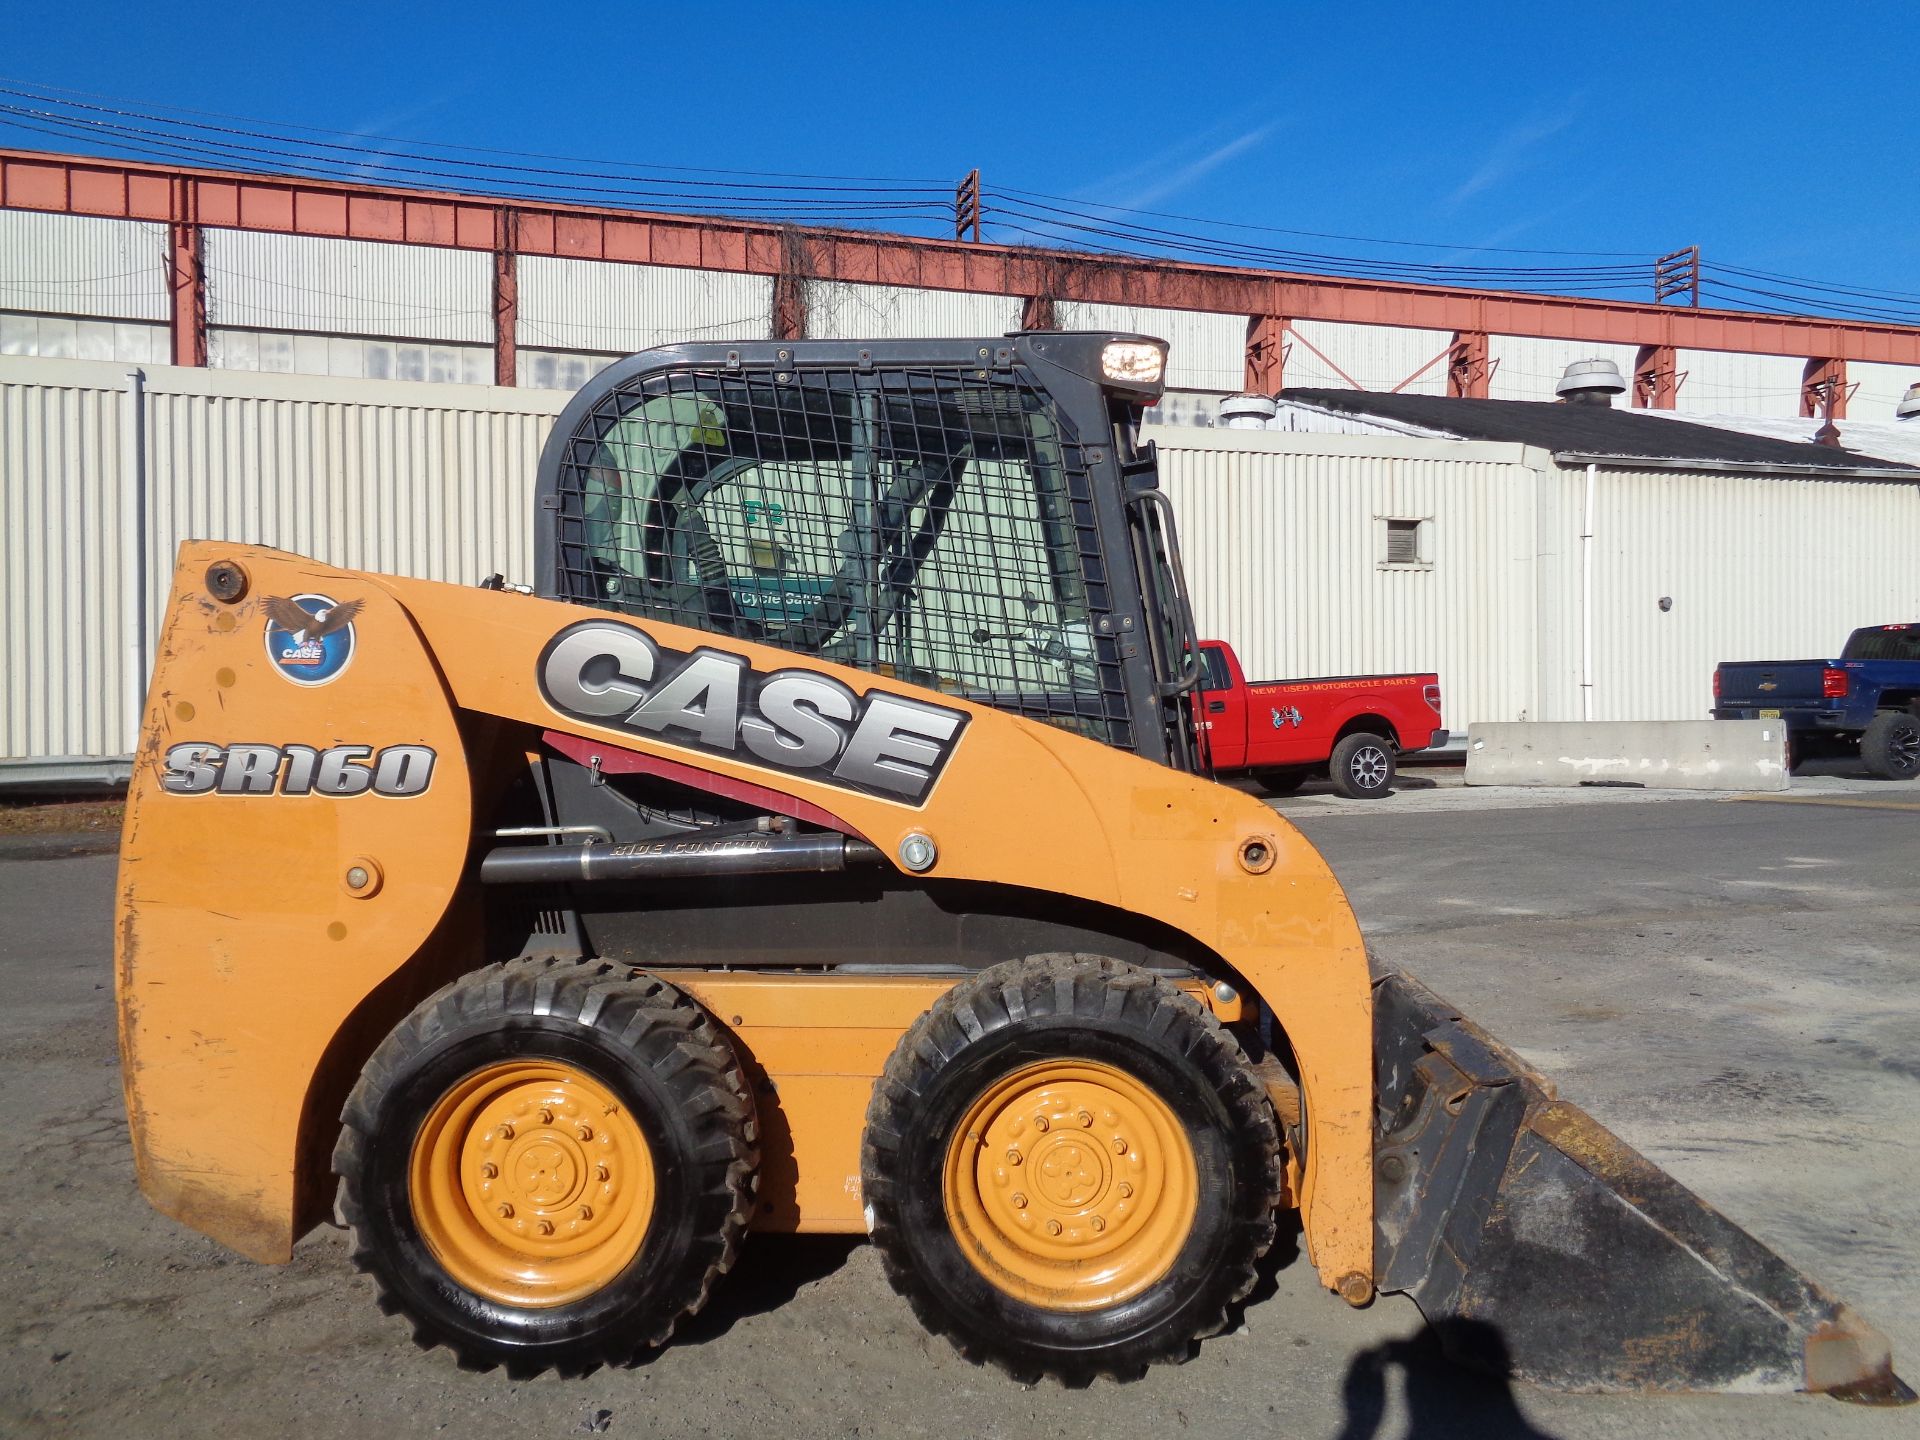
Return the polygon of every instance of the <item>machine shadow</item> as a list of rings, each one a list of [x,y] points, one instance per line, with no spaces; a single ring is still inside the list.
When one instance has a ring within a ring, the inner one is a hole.
[[[1396,1368],[1402,1371],[1407,1419],[1405,1433],[1409,1440],[1559,1440],[1535,1425],[1520,1410],[1510,1382],[1505,1376],[1507,1348],[1499,1330],[1480,1321],[1446,1321],[1447,1333],[1425,1324],[1410,1335],[1369,1347],[1351,1361],[1341,1390],[1346,1415],[1336,1440],[1373,1440],[1385,1427],[1390,1373]],[[1471,1356],[1488,1370],[1469,1369],[1447,1355],[1448,1348]]]
[[[843,1266],[856,1247],[866,1242],[863,1235],[758,1234],[748,1238],[745,1250],[751,1253],[753,1263],[741,1265],[715,1283],[708,1304],[674,1328],[673,1349],[704,1344],[725,1336],[739,1321],[776,1310],[792,1301],[804,1287],[831,1276]],[[655,1348],[638,1357],[641,1364],[664,1352]]]

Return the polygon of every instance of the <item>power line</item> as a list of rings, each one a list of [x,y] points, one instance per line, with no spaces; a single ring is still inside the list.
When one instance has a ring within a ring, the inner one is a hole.
[[[274,122],[279,129],[358,140],[370,140],[481,155],[502,155],[520,159],[558,160],[569,163],[607,165],[701,174],[881,184],[932,185],[938,182],[898,177],[850,176],[676,165],[652,161],[645,167],[633,167],[626,162],[542,152],[471,146],[450,142],[393,137],[368,131],[349,131],[289,122]],[[121,97],[30,81],[17,77],[0,76],[0,85],[20,86],[36,94],[36,98],[79,96],[123,106],[134,103]],[[163,118],[167,113],[264,125],[268,123],[252,117],[154,102],[142,102]]]
[[[953,189],[947,182],[889,177],[801,174],[617,161],[421,141],[258,119],[170,105],[145,105],[86,91],[0,78],[0,109],[0,126],[172,163],[211,163],[257,173],[336,181],[439,182],[494,197],[671,207],[683,213],[754,220],[951,233]],[[1473,247],[1296,229],[1079,200],[1010,186],[989,192],[987,230],[1048,246],[1104,255],[1162,257],[1317,274],[1463,287],[1522,289],[1539,293],[1599,296],[1647,292],[1654,258],[1626,252]],[[1764,301],[1803,312],[1903,324],[1920,323],[1920,293],[1851,286],[1715,262],[1700,265],[1700,291],[1738,309]],[[1414,250],[1621,263],[1484,264],[1360,255],[1258,242],[1259,234]]]
[[[1561,256],[1581,258],[1623,258],[1639,260],[1650,258],[1640,252],[1586,251],[1522,248],[1393,239],[1297,229],[1224,220],[1089,201],[1004,186],[995,193],[1071,205],[1080,205],[1114,213],[1146,216],[1217,227],[1310,238],[1397,247],[1469,252]]]

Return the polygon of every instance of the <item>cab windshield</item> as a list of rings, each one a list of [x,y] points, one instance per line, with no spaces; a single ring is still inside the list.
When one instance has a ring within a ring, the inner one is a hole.
[[[581,428],[563,477],[560,582],[569,599],[811,654],[1052,721],[1114,744],[1132,742],[1118,656],[1096,622],[1110,607],[1084,465],[1046,396],[1012,378],[943,373],[831,371],[778,376],[682,371],[638,377],[609,396]]]

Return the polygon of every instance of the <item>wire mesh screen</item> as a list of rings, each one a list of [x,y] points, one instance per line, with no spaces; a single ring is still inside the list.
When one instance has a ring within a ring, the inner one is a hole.
[[[635,376],[603,396],[573,435],[558,481],[558,591],[564,598],[798,651],[1058,724],[1127,749],[1134,745],[1117,646],[1107,623],[1111,601],[1085,464],[1047,398],[1013,372],[845,369],[775,374],[680,370]]]

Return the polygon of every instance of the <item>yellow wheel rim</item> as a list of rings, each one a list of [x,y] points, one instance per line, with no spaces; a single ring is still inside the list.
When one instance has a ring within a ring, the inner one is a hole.
[[[654,1165],[644,1130],[606,1087],[577,1069],[555,1061],[531,1060],[491,1064],[460,1079],[438,1101],[416,1135],[409,1165],[409,1194],[416,1226],[434,1257],[455,1281],[478,1296],[516,1307],[550,1307],[570,1303],[610,1283],[639,1253],[656,1202]]]
[[[977,1098],[956,1129],[945,1163],[944,1196],[948,1220],[963,1253],[988,1280],[1026,1303],[1049,1310],[1080,1311],[1115,1305],[1149,1288],[1169,1271],[1192,1230],[1199,1200],[1195,1160],[1184,1127],[1156,1091],[1125,1072],[1103,1064],[1075,1060],[1038,1063],[1008,1074]]]

